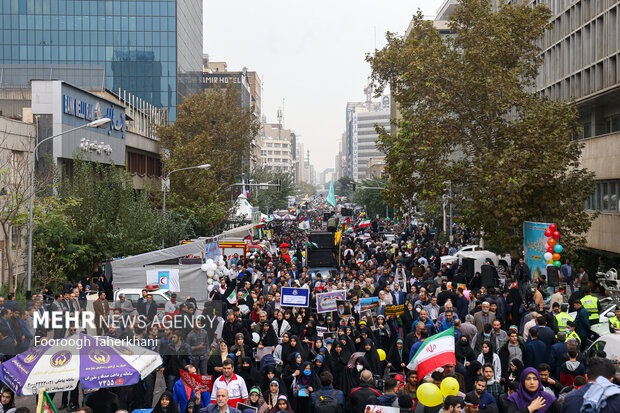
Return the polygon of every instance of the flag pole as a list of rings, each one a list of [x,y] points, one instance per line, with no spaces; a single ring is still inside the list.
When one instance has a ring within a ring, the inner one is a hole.
[[[42,412],[43,400],[44,398],[45,388],[42,388],[39,393],[38,397],[37,406],[35,412],[38,413]]]

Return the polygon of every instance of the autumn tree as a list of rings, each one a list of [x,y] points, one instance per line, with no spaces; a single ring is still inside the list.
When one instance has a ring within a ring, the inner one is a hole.
[[[570,102],[552,101],[535,92],[534,83],[541,61],[541,52],[537,42],[549,27],[550,11],[544,6],[501,4],[495,13],[487,0],[462,0],[450,20],[451,36],[444,36],[418,13],[413,19],[410,36],[405,37],[387,33],[387,46],[366,57],[372,68],[372,77],[378,95],[388,85],[401,117],[392,120],[397,133],[381,128],[379,146],[386,155],[386,171],[389,176],[387,195],[391,203],[396,206],[423,201],[440,202],[451,182],[453,190],[452,202],[458,209],[462,221],[469,226],[484,229],[489,246],[501,252],[517,250],[522,244],[523,221],[556,222],[562,231],[564,246],[575,246],[582,243],[592,217],[584,211],[585,200],[593,190],[593,174],[580,167],[581,144],[573,139],[579,132],[576,109]]]
[[[240,107],[237,91],[233,88],[221,89],[216,88],[187,98],[178,108],[176,123],[159,128],[158,133],[162,147],[169,155],[164,161],[165,173],[173,170],[207,163],[211,165],[209,170],[188,170],[171,175],[171,186],[167,203],[167,208],[175,208],[184,215],[194,217],[198,222],[198,231],[202,236],[215,232],[226,217],[232,204],[230,200],[230,191],[225,190],[232,184],[247,170],[250,160],[252,142],[259,130],[260,123],[252,113],[252,108]]]

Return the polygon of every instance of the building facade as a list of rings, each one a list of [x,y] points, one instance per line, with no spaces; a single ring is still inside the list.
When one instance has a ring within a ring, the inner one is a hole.
[[[124,90],[157,107],[168,109],[171,121],[176,118],[176,105],[181,102],[181,97],[195,92],[194,87],[201,72],[202,40],[202,2],[198,0],[145,0],[139,1],[117,0],[106,1],[82,0],[0,0],[0,87],[25,87],[30,79],[60,79],[89,90],[95,89]]]
[[[295,167],[294,156],[295,150],[292,143],[291,130],[283,128],[282,124],[264,124],[260,136],[257,140],[257,145],[260,149],[260,159],[257,163],[258,168],[270,171],[276,172],[295,173]]]

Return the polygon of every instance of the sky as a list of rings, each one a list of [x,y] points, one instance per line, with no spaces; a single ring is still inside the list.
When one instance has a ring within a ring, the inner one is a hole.
[[[366,54],[385,45],[385,35],[387,31],[403,34],[418,8],[429,18],[434,18],[443,0],[316,0],[311,2],[291,0],[254,0],[220,1],[205,0],[203,18],[204,52],[209,54],[210,61],[226,61],[230,71],[241,70],[244,66],[258,73],[263,82],[263,112],[269,123],[277,123],[277,109],[283,107],[284,127],[293,130],[310,152],[310,161],[315,167],[317,175],[325,169],[334,167],[334,161],[345,125],[345,110],[347,101],[363,101],[365,97],[363,91],[370,73],[370,67],[364,59]]]

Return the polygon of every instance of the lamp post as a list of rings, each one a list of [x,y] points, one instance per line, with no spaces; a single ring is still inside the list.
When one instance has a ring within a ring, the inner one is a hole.
[[[171,171],[166,175],[164,179],[163,190],[164,194],[163,195],[163,214],[165,220],[166,214],[166,201],[167,189],[169,182],[169,178],[171,174],[176,172],[193,169],[201,169],[206,170],[210,168],[211,164],[202,164],[200,165],[194,166],[176,169]],[[166,240],[162,239],[162,250],[165,246],[165,241]]]
[[[102,118],[91,122],[48,137],[38,142],[35,146],[32,153],[31,172],[30,187],[29,192],[30,196],[29,205],[29,216],[28,239],[28,249],[27,272],[27,293],[26,298],[28,299],[31,295],[32,271],[32,247],[33,225],[34,188],[35,171],[37,151],[40,145],[47,141],[74,131],[88,127],[91,128],[103,128],[108,126],[111,121],[111,118]]]

